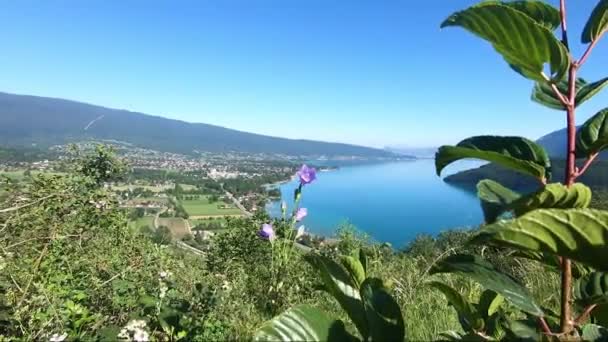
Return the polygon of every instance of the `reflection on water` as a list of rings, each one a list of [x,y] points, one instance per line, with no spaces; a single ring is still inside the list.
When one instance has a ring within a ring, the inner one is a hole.
[[[302,206],[307,207],[309,214],[303,223],[312,233],[331,236],[339,224],[348,221],[378,241],[391,243],[396,247],[401,247],[420,233],[434,234],[450,228],[476,227],[483,221],[482,213],[474,193],[447,184],[435,174],[434,160],[420,160],[414,161],[346,167],[336,171],[320,173],[316,182],[306,187],[303,192]],[[280,186],[283,199],[289,203],[293,200],[293,191],[298,182],[294,181]],[[448,173],[479,166],[479,162],[461,162],[446,170]],[[274,216],[280,215],[279,201],[268,205],[268,212]]]

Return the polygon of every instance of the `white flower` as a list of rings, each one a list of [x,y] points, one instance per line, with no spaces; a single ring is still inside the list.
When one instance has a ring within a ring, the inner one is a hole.
[[[304,227],[303,225],[299,227],[296,234],[296,239],[297,239],[301,237],[305,234],[305,225]]]
[[[163,272],[159,272],[161,273],[159,274],[161,279],[167,277],[168,275],[168,273],[164,271],[161,271]]]
[[[128,330],[133,331],[137,329],[141,329],[146,327],[146,322],[143,320],[131,320],[127,325],[125,328]]]
[[[62,336],[56,333],[52,335],[49,340],[51,342],[59,342],[64,341],[67,337],[68,336],[67,333],[63,333]]]
[[[149,341],[149,335],[146,331],[139,329],[135,331],[133,338],[134,341],[142,342],[147,341]]]
[[[168,290],[168,287],[163,284],[160,288],[160,292],[159,296],[161,299],[165,297]]]
[[[123,328],[117,336],[120,339],[129,339],[129,333],[127,329],[125,328]]]

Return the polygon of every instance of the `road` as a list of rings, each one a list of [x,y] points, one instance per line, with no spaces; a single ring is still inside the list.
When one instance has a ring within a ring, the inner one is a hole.
[[[253,214],[246,210],[246,209],[230,192],[226,191],[225,190],[225,195],[230,199],[231,199],[235,206],[242,211],[245,216],[252,216]]]

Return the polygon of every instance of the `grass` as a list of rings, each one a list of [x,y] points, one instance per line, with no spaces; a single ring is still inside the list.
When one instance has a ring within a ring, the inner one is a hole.
[[[237,208],[231,207],[227,209],[220,209],[219,206],[222,205],[227,205],[222,202],[209,202],[208,197],[206,196],[201,196],[196,200],[185,200],[181,201],[182,204],[188,215],[193,216],[212,216],[235,215],[240,215],[243,213]]]

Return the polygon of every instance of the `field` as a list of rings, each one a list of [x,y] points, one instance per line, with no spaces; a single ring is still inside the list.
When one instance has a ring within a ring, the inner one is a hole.
[[[186,220],[179,218],[158,218],[158,226],[164,226],[168,227],[172,234],[175,239],[180,239],[187,235],[191,233]]]
[[[206,196],[202,196],[195,200],[185,200],[181,201],[181,203],[188,214],[189,215],[194,217],[199,216],[225,216],[240,215],[242,214],[240,210],[231,205],[227,205],[222,202],[216,202],[210,203]],[[222,209],[218,207],[221,205],[225,205],[229,207],[226,209]]]
[[[193,228],[200,224],[207,226],[210,224],[216,224],[224,228],[228,225],[227,224],[226,220],[222,217],[217,217],[219,218],[203,219],[189,219],[190,226]]]
[[[139,218],[135,221],[131,221],[130,224],[134,228],[139,230],[140,228],[148,226],[148,227],[153,228],[154,221],[154,217],[152,216],[146,216]]]
[[[118,191],[125,191],[131,189],[140,188],[154,192],[158,193],[173,189],[175,187],[172,185],[150,185],[128,184],[123,184],[121,185],[116,185],[112,187],[113,190]],[[186,184],[180,184],[183,190],[189,191],[191,190],[195,190],[197,186]]]

